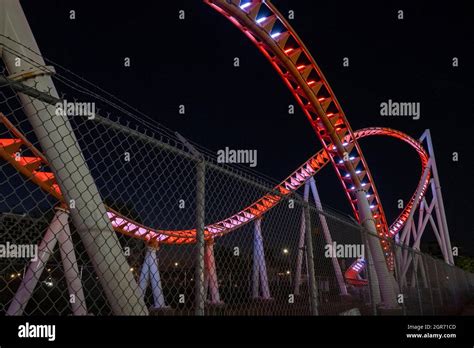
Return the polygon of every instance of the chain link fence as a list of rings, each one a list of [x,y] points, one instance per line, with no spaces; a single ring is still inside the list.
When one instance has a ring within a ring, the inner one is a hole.
[[[130,108],[91,86],[77,83],[78,77],[56,65],[54,73],[13,40],[11,46],[3,46],[5,54],[20,61],[22,73],[12,76],[3,67],[0,76],[0,253],[0,313],[5,315],[359,315],[383,314],[377,282],[373,277],[366,239],[374,238],[348,217],[320,205],[316,187],[309,177],[294,183],[293,192],[287,192],[271,180],[247,169],[220,164],[215,155],[164,128],[157,128],[143,119],[139,123]],[[399,306],[391,313],[411,315],[455,314],[468,299],[474,287],[474,276],[427,255],[391,243],[397,264],[392,285],[397,288]],[[344,274],[353,262],[368,258],[358,284],[347,283]],[[51,83],[69,94],[58,97]],[[27,72],[34,72],[34,78],[24,78]]]

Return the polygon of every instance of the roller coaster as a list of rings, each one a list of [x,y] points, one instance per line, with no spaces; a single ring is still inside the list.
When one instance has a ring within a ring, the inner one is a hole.
[[[411,230],[414,213],[422,202],[431,183],[437,198],[436,204],[442,207],[441,193],[436,190],[433,179],[438,180],[432,149],[426,150],[421,141],[394,129],[378,127],[372,127],[353,131],[331,87],[305,45],[285,18],[270,1],[254,0],[204,0],[209,6],[224,16],[247,36],[267,59],[289,89],[306,116],[323,148],[305,162],[272,190],[245,208],[224,219],[204,226],[204,239],[212,241],[260,218],[281,202],[283,198],[295,192],[327,165],[331,164],[344,190],[347,199],[358,222],[370,231],[380,236],[380,253],[371,245],[374,260],[386,259],[386,269],[381,269],[380,262],[376,263],[379,282],[390,276],[394,266],[394,254],[390,247],[390,239],[402,236],[402,242],[406,240],[407,231]],[[394,222],[388,224],[375,183],[358,141],[369,136],[382,136],[395,138],[407,143],[418,153],[421,164],[420,179],[413,195]],[[4,115],[0,113],[0,121],[8,131],[11,137],[0,139],[0,156],[24,176],[60,202],[63,208],[67,209],[66,200],[55,174],[49,169],[51,165],[42,151],[34,146]],[[196,244],[196,229],[176,230],[157,229],[141,224],[107,206],[107,215],[115,231],[126,236],[144,241],[151,247],[169,244]],[[358,275],[364,269],[365,259],[357,259],[345,272],[345,280],[349,285],[364,286],[368,283]],[[449,238],[446,222],[443,231],[443,241]],[[445,246],[447,262],[453,260]],[[445,222],[444,209],[441,208],[440,219]],[[385,293],[384,298],[392,295]]]

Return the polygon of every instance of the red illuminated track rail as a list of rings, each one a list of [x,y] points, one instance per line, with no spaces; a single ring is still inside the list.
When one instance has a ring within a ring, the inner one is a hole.
[[[231,217],[205,227],[205,235],[207,239],[221,236],[243,226],[261,216],[278,203],[282,197],[290,194],[303,185],[308,178],[314,175],[327,163],[332,163],[356,217],[359,220],[355,191],[363,189],[366,193],[379,236],[392,237],[400,231],[412,211],[417,192],[412,198],[396,221],[389,227],[372,177],[357,140],[363,137],[374,135],[382,135],[396,137],[410,144],[420,155],[423,173],[428,161],[428,155],[418,141],[398,131],[385,128],[368,128],[357,132],[353,132],[334,94],[324,76],[307,49],[286,20],[269,1],[204,0],[219,12],[224,15],[251,39],[274,67],[297,100],[323,145],[323,149],[305,163],[280,184],[273,191]],[[20,172],[53,196],[62,201],[62,195],[53,174],[40,169],[49,166],[43,155],[29,143],[27,139],[2,115],[2,121],[12,133],[13,138],[0,140],[0,155]],[[150,244],[178,244],[193,243],[195,239],[195,229],[173,231],[153,229],[140,224],[120,214],[112,209],[108,209],[108,215],[115,230],[128,236],[144,240]],[[361,267],[357,262],[346,273],[346,278],[354,280]],[[382,245],[390,267],[393,267],[393,259],[389,251],[388,243],[382,239]],[[30,157],[15,156],[19,149],[27,147],[34,155]],[[429,180],[429,175],[422,185],[421,196],[425,193]],[[282,29],[274,30],[276,23]]]
[[[340,105],[326,79],[308,50],[289,23],[269,1],[255,0],[203,0],[228,19],[242,31],[251,40],[270,62],[274,68],[279,74],[294,96],[304,112],[328,154],[351,205],[356,218],[360,221],[357,205],[356,192],[362,190],[366,191],[378,234],[382,237],[391,237],[390,232],[375,184],[359,145]],[[393,269],[393,256],[390,252],[388,242],[381,240],[382,246],[390,268]]]
[[[284,197],[295,191],[303,185],[307,179],[318,173],[330,160],[325,150],[321,150],[313,156],[289,176],[272,191],[280,194],[270,193],[264,196],[246,208],[228,218],[205,227],[205,235],[209,238],[216,238],[237,229],[263,215],[276,205]],[[5,125],[13,137],[5,139],[0,139],[0,156],[12,165],[23,175],[60,201],[64,199],[53,174],[45,169],[50,166],[43,154],[30,143],[9,121],[4,115],[0,113],[0,122]],[[183,244],[195,242],[196,229],[184,230],[162,230],[150,228],[120,214],[108,207],[108,214],[114,228],[118,232],[131,237],[143,240],[150,244]],[[407,135],[395,130],[387,128],[367,128],[355,132],[356,139],[372,136],[388,136],[398,138],[411,145],[418,153],[421,160],[422,174],[427,165],[428,156],[421,144]],[[412,208],[416,193],[390,228],[392,234],[398,233],[406,220]],[[25,153],[26,148],[32,156],[21,156],[16,154]],[[430,179],[427,178],[424,189]]]

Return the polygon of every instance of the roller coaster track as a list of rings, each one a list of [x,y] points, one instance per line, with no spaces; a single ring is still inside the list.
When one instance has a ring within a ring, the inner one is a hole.
[[[298,168],[272,191],[241,211],[223,220],[205,227],[205,235],[207,239],[216,238],[237,229],[263,215],[280,202],[282,198],[289,195],[297,190],[311,177],[317,174],[323,167],[329,163],[329,157],[326,151],[322,149]],[[0,139],[0,156],[9,163],[19,172],[54,197],[65,204],[61,191],[52,172],[46,170],[50,166],[43,154],[27,140],[25,136],[11,124],[7,117],[0,113],[0,122],[4,124],[11,134],[11,138]],[[150,245],[167,244],[186,244],[195,242],[196,229],[182,230],[164,230],[154,229],[143,225],[108,207],[108,215],[116,232],[134,238],[143,240]],[[388,136],[397,138],[411,145],[419,153],[423,174],[428,162],[428,155],[419,142],[403,133],[389,128],[367,128],[354,132],[356,139],[372,136]],[[404,225],[412,208],[416,197],[415,193],[400,215],[390,227],[391,236],[397,234]],[[429,176],[424,182],[422,194],[423,196],[429,181]],[[27,151],[31,152],[31,156],[23,156]]]
[[[393,230],[389,228],[375,184],[361,149],[340,105],[326,79],[310,53],[289,23],[270,1],[256,0],[203,0],[209,5],[228,19],[248,37],[264,55],[279,74],[294,96],[304,112],[327,153],[347,196],[357,220],[362,223],[357,206],[358,200],[357,196],[361,191],[365,192],[368,200],[373,218],[377,232],[382,239],[381,243],[390,270],[394,267],[393,254],[390,249],[387,239],[393,237]]]
[[[378,233],[382,237],[391,238],[401,230],[413,209],[417,194],[424,196],[430,179],[429,175],[420,179],[421,191],[417,190],[394,223],[388,227],[379,196],[357,140],[369,136],[388,136],[397,138],[411,145],[419,155],[423,174],[427,166],[429,158],[425,150],[418,141],[399,131],[387,128],[367,128],[353,132],[336,98],[324,76],[300,39],[285,19],[269,1],[205,0],[211,6],[225,16],[249,37],[275,68],[298,102],[323,145],[323,149],[313,156],[270,192],[239,212],[221,221],[205,226],[205,239],[216,238],[235,230],[263,215],[280,202],[282,198],[293,193],[327,164],[331,162],[344,189],[355,216],[359,219],[355,191],[364,190],[368,199]],[[47,160],[41,152],[31,144],[21,132],[14,127],[4,115],[0,114],[0,120],[7,128],[13,137],[0,140],[0,156],[16,168],[16,170],[64,204],[63,196],[52,172],[45,170],[49,166]],[[185,244],[195,242],[196,229],[180,230],[163,230],[147,227],[108,207],[108,215],[112,225],[117,232],[127,236],[143,240],[150,245],[167,244]],[[355,279],[355,274],[361,270],[361,263],[355,262],[346,273],[346,279]],[[393,267],[393,259],[386,239],[380,240],[390,267]],[[273,31],[274,26],[277,22],[285,30]],[[32,156],[22,156],[26,149],[31,152]]]

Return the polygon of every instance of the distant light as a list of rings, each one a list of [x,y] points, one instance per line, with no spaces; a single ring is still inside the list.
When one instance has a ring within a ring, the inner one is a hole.
[[[179,265],[178,262],[175,262],[174,265],[176,267]]]
[[[376,207],[374,205],[370,205],[371,210],[372,209]]]
[[[283,248],[283,253],[286,254],[290,253],[289,252],[289,251],[286,247],[284,250]]]
[[[241,9],[244,9],[250,6],[251,4],[251,2],[248,2],[240,6]]]
[[[272,33],[271,37],[274,38],[278,37],[281,33],[282,32],[277,32],[273,34]]]
[[[366,197],[369,198],[370,196],[370,194],[366,194]]]
[[[352,156],[348,159],[353,160],[356,158],[353,156]]]
[[[267,17],[262,17],[256,20],[256,22],[260,24],[260,23],[264,21]]]
[[[286,272],[286,274],[290,275],[288,274],[292,273],[288,270]]]
[[[346,146],[349,144],[346,142],[345,142],[341,145]]]
[[[344,176],[346,177],[350,177],[350,173],[348,173]]]
[[[130,270],[132,272],[135,270],[133,269],[135,268],[131,267]]]
[[[361,170],[357,170],[356,173],[356,174],[360,174],[361,172]]]

